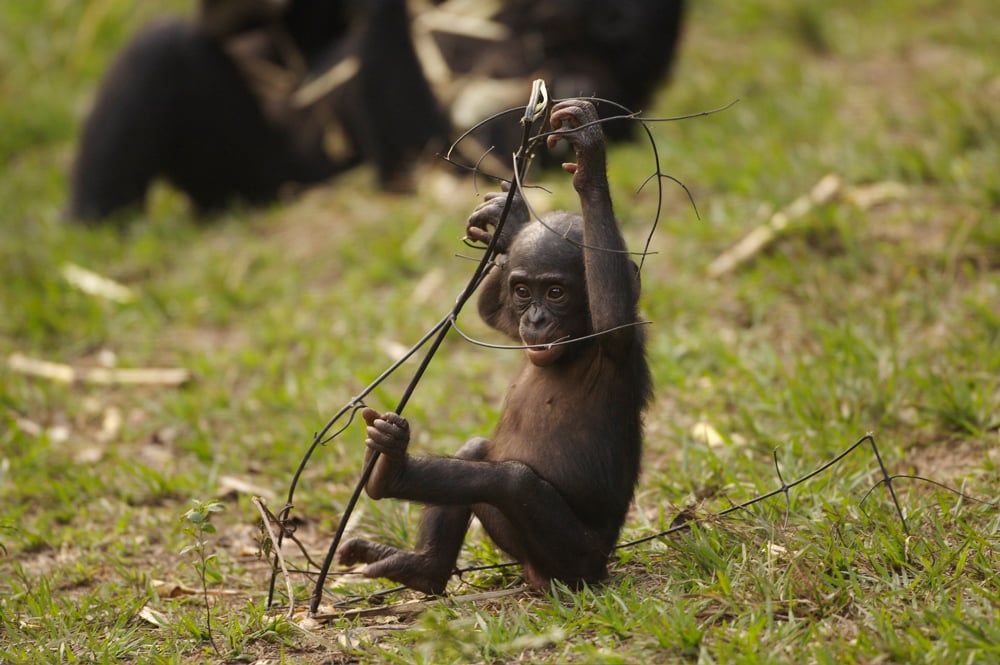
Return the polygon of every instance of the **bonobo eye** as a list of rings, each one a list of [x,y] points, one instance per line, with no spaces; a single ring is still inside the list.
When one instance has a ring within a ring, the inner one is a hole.
[[[530,290],[524,284],[518,284],[513,287],[513,292],[515,296],[519,298],[524,299],[530,298]]]
[[[548,289],[546,295],[547,299],[554,301],[558,301],[563,299],[565,297],[566,293],[564,288],[560,286],[553,286]]]

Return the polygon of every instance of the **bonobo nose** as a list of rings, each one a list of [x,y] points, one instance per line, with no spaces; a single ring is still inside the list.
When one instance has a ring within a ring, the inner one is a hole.
[[[539,323],[546,320],[546,309],[537,303],[533,303],[529,308],[526,315],[530,323]]]

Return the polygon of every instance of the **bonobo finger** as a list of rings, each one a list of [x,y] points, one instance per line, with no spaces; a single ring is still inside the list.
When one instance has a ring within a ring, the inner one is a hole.
[[[492,233],[489,232],[477,227],[467,227],[466,234],[468,239],[474,242],[479,242],[484,244],[488,244],[492,238]]]
[[[469,216],[466,223],[467,228],[476,228],[485,229],[490,225],[495,225],[498,215],[488,209],[484,210],[477,207]],[[481,204],[482,207],[489,204]]]
[[[597,114],[596,109],[590,101],[582,99],[566,99],[554,105],[550,115],[550,125],[554,119],[561,123],[568,119],[572,119],[578,124],[583,124],[591,121],[597,118]]]
[[[491,225],[495,225],[498,215],[489,209],[482,208],[490,204],[482,204],[474,210],[467,219],[466,228],[479,228],[484,229]]]
[[[382,421],[377,421],[375,426],[368,427],[366,431],[368,438],[384,445],[389,445],[395,442],[399,445],[405,446],[409,437],[407,431]]]
[[[408,421],[397,413],[391,412],[387,412],[382,419],[386,422],[405,431],[409,430]]]
[[[560,122],[559,128],[556,128],[559,133],[550,135],[546,140],[547,145],[550,149],[555,147],[559,142],[561,140],[565,140],[568,142],[572,143],[572,129],[561,130],[562,125]]]
[[[581,119],[585,114],[584,110],[578,105],[571,102],[568,102],[554,107],[550,117],[550,124],[552,128],[557,130],[567,126],[570,130],[581,124]]]
[[[484,195],[484,201],[488,202],[496,199],[501,197],[506,198],[510,188],[510,184],[506,182],[501,183],[502,191],[495,191],[489,192]]]
[[[347,541],[338,548],[337,555],[338,562],[343,565],[353,565],[359,563],[367,563],[364,554],[366,550],[367,541],[355,538]]]
[[[367,428],[367,434],[366,445],[370,448],[376,450],[393,458],[401,458],[405,456],[409,441],[409,433],[407,429],[380,419],[375,421],[374,425]]]
[[[496,217],[498,217],[503,208],[505,202],[505,198],[501,199],[499,196],[505,197],[505,194],[499,194],[498,197],[489,198],[476,206],[473,210],[469,217],[470,221],[475,218],[485,217],[486,223],[494,223]]]
[[[377,411],[370,407],[364,407],[361,414],[363,418],[367,425],[372,425],[376,419],[377,419],[382,415]]]
[[[381,439],[377,437],[369,437],[365,442],[368,449],[375,451],[387,458],[395,460],[405,459],[406,449],[405,444],[401,446],[399,440],[389,439]]]
[[[552,129],[557,131],[562,128],[564,116],[565,114],[558,107],[553,109],[550,116],[550,125]]]

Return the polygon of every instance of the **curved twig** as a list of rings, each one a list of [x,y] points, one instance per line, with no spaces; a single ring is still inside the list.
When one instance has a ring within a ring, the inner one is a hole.
[[[491,343],[479,340],[465,333],[457,324],[457,320],[453,320],[450,325],[462,339],[476,346],[496,350],[548,350],[554,347],[568,345],[586,341],[627,328],[648,325],[652,325],[652,321],[637,321],[624,324],[600,331],[573,338],[564,337],[547,343],[539,344],[501,344]]]

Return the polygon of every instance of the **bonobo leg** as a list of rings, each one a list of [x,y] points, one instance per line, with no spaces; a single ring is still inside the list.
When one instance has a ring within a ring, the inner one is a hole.
[[[558,579],[574,587],[581,582],[597,582],[606,578],[608,557],[614,542],[603,543],[597,533],[583,526],[574,515],[571,520],[545,530],[537,524],[525,526],[511,520],[500,510],[494,506],[485,504],[475,504],[473,511],[493,541],[522,564],[524,580],[534,589],[549,590],[552,579]],[[536,505],[535,517],[542,518],[549,507]]]
[[[362,539],[352,539],[342,545],[337,554],[341,564],[349,565],[367,563],[362,573],[369,578],[386,578],[405,585],[410,588],[430,594],[439,594],[443,592],[452,573],[467,531],[471,515],[471,508],[466,505],[432,505],[425,508],[421,518],[417,545],[413,551],[407,551]],[[480,460],[485,458],[489,441],[483,438],[469,440],[455,455],[455,459]]]
[[[363,416],[369,424],[367,446],[383,453],[366,488],[373,498],[390,497],[423,503],[434,507],[417,551],[389,563],[399,552],[380,545],[346,544],[340,561],[347,563],[386,561],[386,566],[364,573],[371,576],[385,576],[418,589],[428,588],[411,584],[408,580],[421,577],[430,564],[409,558],[431,544],[442,562],[447,550],[449,566],[453,565],[465,533],[471,505],[496,543],[525,565],[528,581],[536,586],[546,587],[549,579],[597,581],[605,576],[607,555],[613,543],[599,531],[582,522],[560,493],[525,464],[515,461],[495,461],[483,459],[488,446],[480,440],[472,440],[454,457],[435,458],[410,456],[405,452],[409,439],[408,425],[400,416],[390,413],[381,416],[368,409]]]

